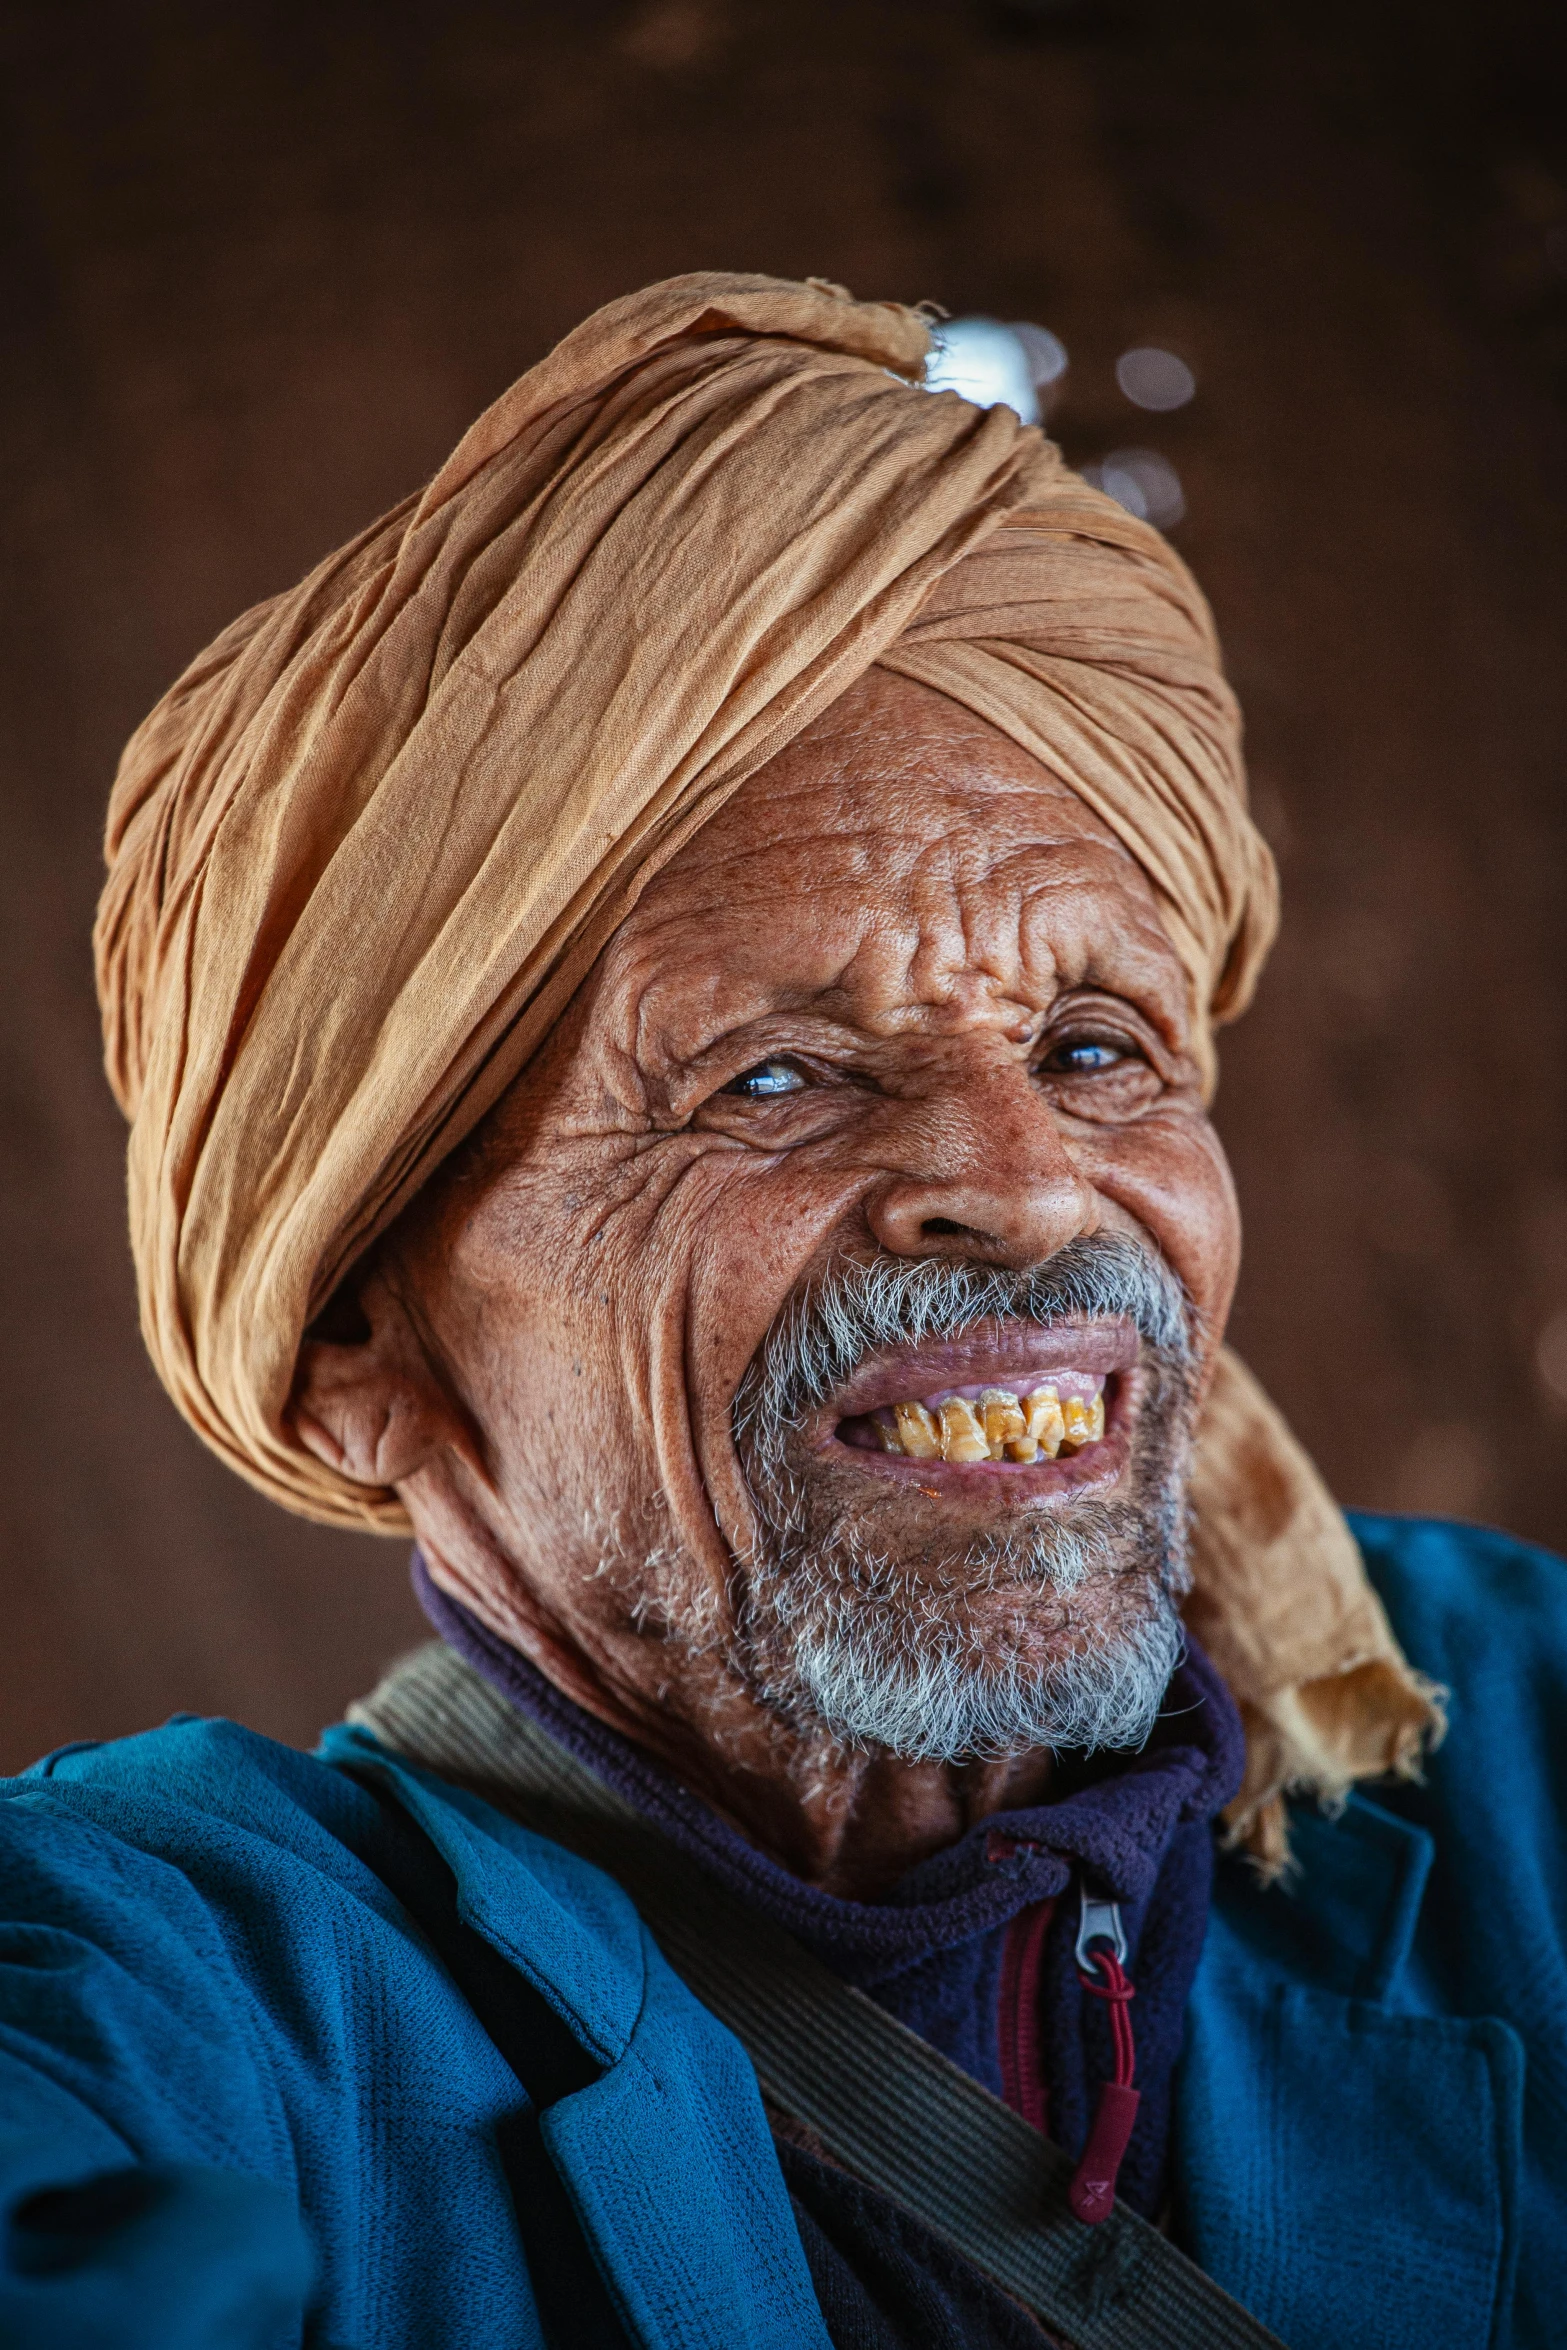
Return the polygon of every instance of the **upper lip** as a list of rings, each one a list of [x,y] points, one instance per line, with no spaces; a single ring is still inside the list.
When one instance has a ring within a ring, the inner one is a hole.
[[[1126,1319],[1045,1325],[1022,1321],[988,1325],[955,1341],[937,1341],[875,1356],[863,1363],[823,1409],[833,1423],[947,1389],[984,1382],[1019,1387],[1025,1381],[1072,1369],[1104,1376],[1133,1367],[1139,1352],[1139,1333]]]

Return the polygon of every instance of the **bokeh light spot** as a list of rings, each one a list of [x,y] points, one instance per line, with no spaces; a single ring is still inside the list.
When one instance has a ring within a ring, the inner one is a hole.
[[[1174,466],[1158,452],[1141,447],[1115,450],[1097,463],[1083,467],[1084,478],[1121,504],[1127,511],[1165,531],[1181,520],[1186,510],[1182,485]]]
[[[1186,405],[1196,393],[1196,379],[1190,367],[1174,353],[1152,346],[1133,348],[1123,353],[1115,365],[1116,380],[1124,396],[1134,404],[1151,412],[1169,412]]]
[[[1048,329],[1030,322],[1012,322],[1009,330],[1022,345],[1036,390],[1043,390],[1056,383],[1066,373],[1069,363],[1068,353],[1060,338]]]

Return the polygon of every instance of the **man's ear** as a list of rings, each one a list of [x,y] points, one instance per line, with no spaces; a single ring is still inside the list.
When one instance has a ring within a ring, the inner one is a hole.
[[[468,1415],[449,1392],[401,1295],[380,1269],[372,1268],[360,1282],[339,1291],[311,1326],[301,1347],[287,1417],[300,1442],[324,1463],[355,1482],[384,1489],[401,1485],[441,1454],[454,1454],[484,1475],[477,1434]]]

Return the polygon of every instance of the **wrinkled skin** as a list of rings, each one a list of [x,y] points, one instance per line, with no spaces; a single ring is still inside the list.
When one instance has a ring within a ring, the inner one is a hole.
[[[436,1579],[588,1710],[637,1740],[802,1877],[863,1898],[991,1810],[1038,1798],[1049,1778],[1047,1755],[954,1765],[843,1751],[776,1718],[723,1660],[735,1558],[749,1544],[753,1509],[730,1427],[734,1391],[780,1309],[832,1252],[959,1255],[1016,1268],[1045,1260],[1073,1236],[1120,1230],[1159,1248],[1197,1308],[1201,1378],[1223,1329],[1238,1259],[1237,1208],[1190,1049],[1189,990],[1141,870],[1081,801],[1006,737],[932,691],[874,670],[742,789],[648,886],[543,1048],[457,1160],[430,1184],[356,1285],[369,1335],[305,1344],[292,1408],[300,1440],[353,1479],[398,1489]],[[1006,1511],[1059,1508],[1061,1479],[960,1478],[876,1484],[878,1536],[918,1551],[939,1530],[981,1535]],[[730,1089],[757,1065],[778,1059],[805,1079],[798,1090],[760,1099]],[[1073,1464],[1079,1481],[1128,1475],[1124,1444]],[[823,1475],[878,1480],[876,1458],[835,1448]]]

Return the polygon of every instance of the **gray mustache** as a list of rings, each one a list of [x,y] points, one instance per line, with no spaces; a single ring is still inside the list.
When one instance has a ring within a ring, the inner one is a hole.
[[[1046,1326],[1081,1319],[1128,1319],[1171,1371],[1188,1369],[1194,1349],[1195,1310],[1176,1274],[1152,1251],[1122,1235],[1094,1235],[1072,1241],[1040,1266],[1014,1271],[953,1258],[911,1259],[883,1256],[833,1269],[781,1312],[736,1393],[733,1427],[738,1440],[793,1424],[840,1388],[868,1355],[883,1348],[962,1338],[981,1325],[1018,1320]]]

